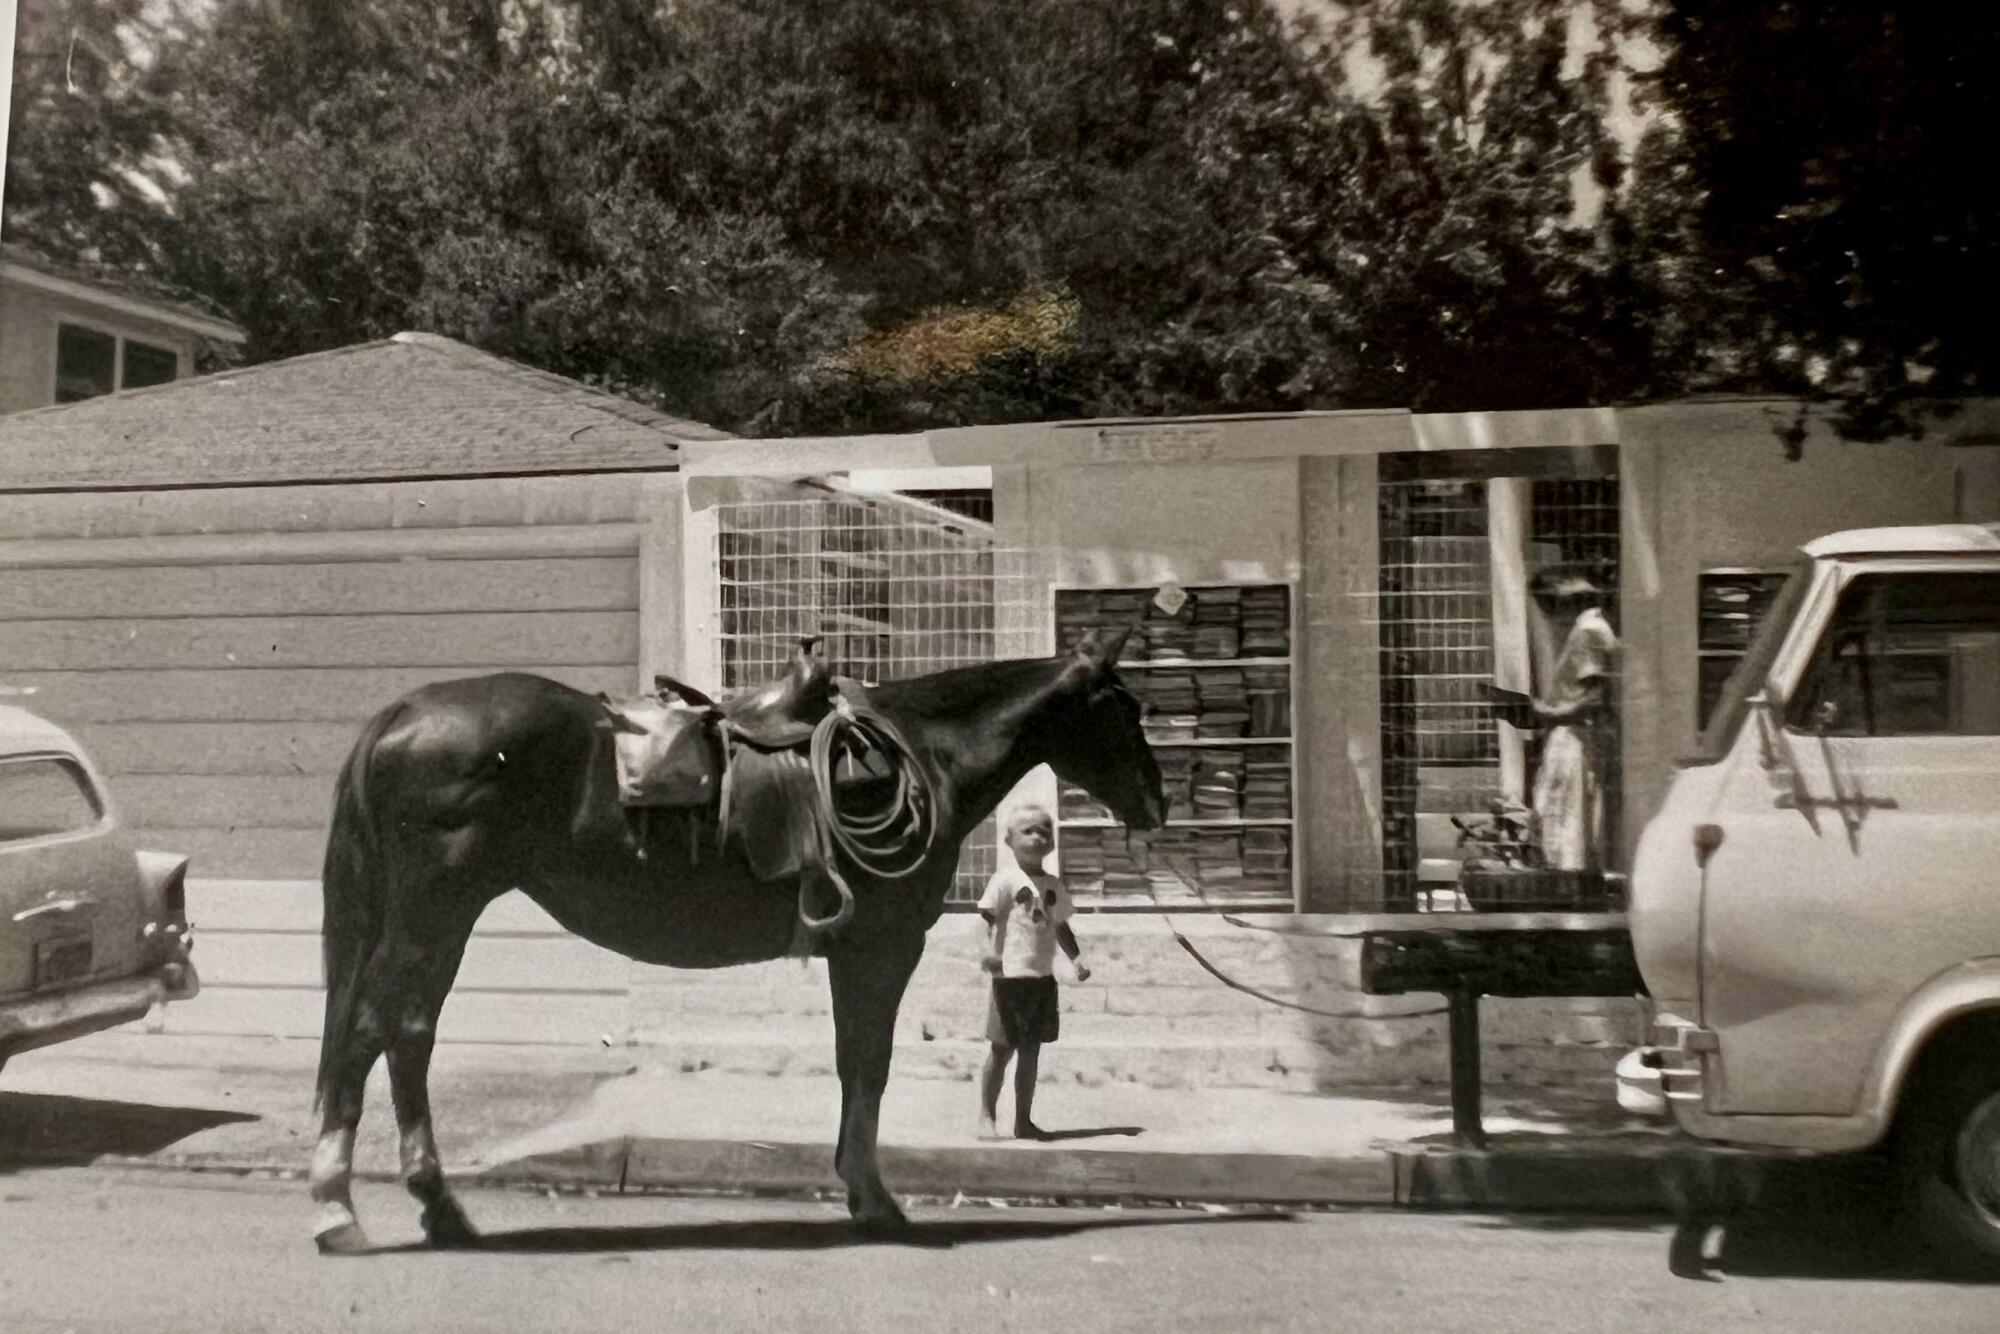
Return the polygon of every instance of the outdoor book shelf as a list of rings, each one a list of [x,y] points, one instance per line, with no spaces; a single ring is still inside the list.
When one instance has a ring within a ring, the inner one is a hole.
[[[1144,724],[1169,798],[1168,825],[1144,842],[1127,839],[1125,829],[1089,795],[1067,783],[1061,787],[1057,847],[1060,870],[1073,891],[1104,907],[1152,905],[1292,907],[1296,900],[1296,851],[1293,824],[1295,776],[1292,590],[1285,584],[1220,584],[1189,587],[1187,603],[1171,616],[1154,604],[1155,588],[1058,588],[1054,598],[1057,643],[1069,648],[1094,628],[1114,631],[1139,622],[1118,663],[1119,674],[1145,709]]]

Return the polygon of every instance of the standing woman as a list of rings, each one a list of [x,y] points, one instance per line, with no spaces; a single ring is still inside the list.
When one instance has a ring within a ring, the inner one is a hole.
[[[1548,681],[1532,702],[1533,716],[1545,732],[1532,798],[1539,845],[1546,867],[1570,872],[1603,868],[1606,778],[1617,742],[1612,693],[1619,644],[1605,613],[1607,597],[1602,574],[1565,564],[1540,571],[1530,580],[1529,593],[1564,638]]]

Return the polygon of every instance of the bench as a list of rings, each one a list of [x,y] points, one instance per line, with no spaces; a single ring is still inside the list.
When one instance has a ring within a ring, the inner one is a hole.
[[[1462,1146],[1485,1147],[1479,1007],[1481,997],[1632,997],[1646,994],[1623,913],[1447,913],[1412,915],[1369,927],[1362,934],[1362,986],[1370,994],[1442,993],[1448,1001],[1448,1052],[1454,1136]]]

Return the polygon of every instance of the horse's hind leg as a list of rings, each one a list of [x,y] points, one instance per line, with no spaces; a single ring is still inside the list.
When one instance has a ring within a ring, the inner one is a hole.
[[[905,1215],[880,1178],[876,1152],[880,1102],[887,1080],[893,1049],[895,1020],[902,996],[923,950],[924,938],[919,932],[909,938],[870,942],[864,946],[836,945],[827,953],[836,1031],[836,1061],[842,1087],[842,1118],[836,1152],[836,1171],[848,1188],[848,1205],[855,1222],[868,1232],[897,1232],[908,1227]]]
[[[478,910],[475,906],[470,912],[446,914],[419,938],[405,941],[391,996],[385,998],[386,1037],[392,1096],[399,1130],[401,1169],[405,1186],[423,1207],[422,1223],[428,1241],[444,1248],[476,1243],[477,1235],[447,1185],[435,1142],[428,1079],[439,1015],[458,968]]]
[[[349,1030],[324,1088],[322,1129],[311,1171],[312,1196],[322,1206],[314,1237],[322,1253],[354,1253],[368,1245],[354,1215],[351,1193],[353,1151],[367,1079],[377,1059],[387,1052],[401,1142],[403,1175],[409,1190],[423,1203],[426,1234],[438,1244],[464,1244],[475,1236],[445,1185],[432,1131],[427,1082],[436,1024],[478,911],[476,904],[427,905],[419,921],[402,914],[392,922],[364,969],[351,1011]]]
[[[310,1173],[311,1196],[322,1208],[314,1230],[317,1249],[326,1254],[352,1253],[365,1249],[367,1242],[356,1220],[351,1195],[353,1153],[367,1077],[383,1050],[380,1032],[373,1024],[355,1023],[329,1069],[322,1092],[322,1126]]]

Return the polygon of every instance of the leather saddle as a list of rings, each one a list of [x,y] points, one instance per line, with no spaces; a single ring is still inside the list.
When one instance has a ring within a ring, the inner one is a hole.
[[[834,792],[820,795],[808,755],[818,725],[846,701],[862,703],[866,696],[860,685],[836,678],[816,652],[817,637],[801,640],[784,672],[765,685],[722,702],[666,674],[655,675],[655,695],[624,705],[600,697],[619,746],[621,800],[639,822],[633,834],[643,860],[646,807],[707,808],[715,822],[720,841],[739,845],[759,880],[773,881],[794,875],[823,861],[821,803],[855,786],[895,776],[896,756],[839,747],[831,776]],[[664,735],[658,717],[664,709],[680,731]]]
[[[664,674],[654,676],[655,688],[663,695],[670,693],[695,706],[711,711],[727,735],[766,751],[795,749],[808,745],[819,722],[834,710],[842,687],[816,652],[819,637],[802,638],[784,672],[758,689],[718,702],[695,688]]]

